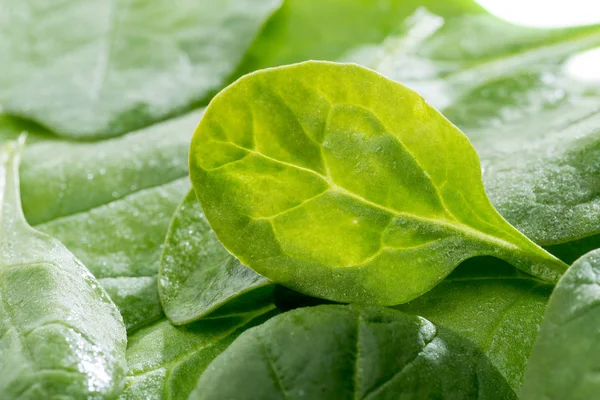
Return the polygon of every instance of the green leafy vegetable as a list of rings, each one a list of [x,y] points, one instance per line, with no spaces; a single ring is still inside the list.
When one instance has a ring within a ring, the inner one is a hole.
[[[581,239],[568,242],[545,247],[547,251],[548,251],[564,262],[570,265],[571,264],[583,255],[593,250],[600,248],[600,235],[593,235]]]
[[[207,218],[223,245],[244,264],[277,283],[308,294],[333,300],[396,304],[410,300],[428,291],[465,259],[478,255],[492,255],[505,259],[525,271],[554,282],[567,266],[530,241],[510,225],[495,211],[484,192],[477,155],[464,135],[411,90],[360,66],[318,62],[312,62],[258,72],[241,79],[220,93],[210,104],[193,138],[190,159],[192,182]]]
[[[269,296],[274,287],[273,283],[243,265],[225,250],[210,227],[192,189],[188,194],[174,215],[165,243],[159,273],[159,291],[165,312],[172,323],[179,325],[195,321],[218,310],[220,316],[233,310],[239,313],[239,307],[253,307],[256,301]],[[227,307],[217,310],[228,303]]]
[[[164,319],[140,330],[130,337],[127,353],[130,372],[126,388],[120,397],[119,400],[186,399],[194,388],[199,377],[212,360],[230,345],[232,341],[246,329],[262,322],[277,314],[272,305],[264,305],[251,312],[226,318],[198,322],[184,327],[176,327],[170,324],[168,320]]]
[[[407,313],[423,316],[437,325],[449,328],[474,342],[485,353],[515,391],[519,390],[523,381],[525,367],[539,329],[552,286],[520,272],[509,265],[498,260],[479,257],[467,261],[460,266],[441,283],[432,290],[419,298],[395,308]]]
[[[95,1],[65,1],[58,4],[42,1],[25,3],[19,0],[5,0],[2,5],[4,18],[0,20],[0,64],[4,66],[0,79],[0,102],[8,113],[19,115],[38,122],[60,135],[81,138],[113,136],[139,128],[186,110],[199,102],[206,101],[208,95],[221,88],[233,72],[265,20],[281,5],[281,0],[213,0]]]
[[[509,399],[517,398],[499,373],[473,345],[452,332],[437,327],[425,319],[386,309],[363,309],[344,306],[318,306],[288,312],[274,318],[259,327],[248,330],[238,337],[231,346],[213,361],[201,376],[195,391],[190,395],[190,399],[316,399],[375,399],[404,398]]]
[[[595,398],[600,388],[598,373],[600,363],[597,356],[600,351],[600,314],[598,306],[600,302],[600,250],[595,250],[585,255],[573,264],[558,283],[550,298],[539,334],[528,362],[521,394],[522,400],[537,399],[567,399],[574,400]]]
[[[21,210],[18,170],[23,143],[6,144],[0,153],[0,368],[0,391],[3,399],[82,398],[114,398],[121,392],[126,366],[125,352],[126,334],[123,321],[116,307],[89,271],[58,241],[30,227],[25,220]]]
[[[600,245],[599,81],[586,81],[577,75],[579,53],[600,46],[600,25],[560,29],[539,29],[513,25],[494,17],[472,0],[190,0],[57,2],[5,0],[0,8],[0,144],[29,133],[20,173],[23,213],[28,223],[4,215],[21,215],[15,166],[0,164],[0,398],[180,399],[193,398],[400,398],[514,398],[526,374],[523,398],[596,398],[594,309],[598,254],[593,252],[568,271],[553,294],[532,358],[528,361],[552,286],[539,278],[554,281],[567,268],[504,221],[567,264]],[[356,62],[413,89],[444,114],[444,118],[407,88],[357,66],[311,63],[258,72],[240,80],[215,98],[194,140],[191,161],[195,189],[191,193],[187,164],[191,135],[203,111],[182,114],[207,103],[216,92],[246,72],[309,60]],[[331,302],[305,293],[336,300],[383,303],[409,302],[396,307],[419,318],[392,311],[316,304]],[[6,221],[20,221],[20,231],[5,227]],[[282,311],[283,315],[236,337]],[[474,255],[501,257],[525,272],[521,272],[495,258]],[[126,376],[124,323],[128,336]]]

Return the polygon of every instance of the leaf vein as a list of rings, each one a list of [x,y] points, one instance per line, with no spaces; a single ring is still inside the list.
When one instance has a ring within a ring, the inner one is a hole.
[[[291,400],[291,396],[287,392],[284,386],[281,378],[277,370],[274,358],[270,353],[267,346],[264,341],[261,335],[256,335],[257,338],[261,346],[261,349],[265,357],[267,364],[273,375],[274,381],[278,387],[285,400]]]

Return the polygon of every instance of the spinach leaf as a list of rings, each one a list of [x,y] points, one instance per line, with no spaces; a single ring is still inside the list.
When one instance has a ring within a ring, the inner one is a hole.
[[[21,169],[23,198],[25,213],[29,221],[37,223],[36,228],[62,241],[95,275],[122,312],[128,331],[132,331],[162,316],[156,277],[163,243],[173,212],[190,188],[187,172],[187,157],[190,133],[197,123],[200,113],[194,113],[116,138],[93,142],[73,142],[62,140],[43,140],[27,147]]]
[[[170,324],[168,320],[163,319],[140,330],[130,337],[127,352],[127,357],[130,370],[126,388],[119,398],[121,400],[186,399],[193,389],[199,377],[213,359],[223,351],[241,333],[248,328],[261,323],[277,313],[272,305],[264,305],[251,312],[216,320],[203,321],[183,327],[176,327]]]
[[[498,372],[474,345],[448,330],[437,327],[425,319],[386,309],[364,309],[347,306],[319,306],[291,311],[273,318],[262,325],[244,332],[220,355],[212,362],[202,375],[189,399],[316,399],[386,399],[390,398],[449,399],[511,399],[517,397]]]
[[[211,93],[220,89],[235,69],[265,21],[281,4],[281,0],[229,0],[223,1],[201,0],[107,1],[97,0],[63,2],[59,5],[43,1],[25,3],[19,0],[5,0],[2,13],[11,17],[0,20],[0,64],[4,66],[0,81],[0,102],[7,113],[23,116],[44,125],[59,135],[81,138],[92,138],[112,136],[143,127],[176,114],[206,100]]]
[[[600,314],[597,309],[600,302],[600,250],[595,250],[582,257],[574,263],[559,281],[550,298],[540,331],[527,365],[521,396],[524,400],[533,399],[569,399],[574,400],[596,398],[599,389],[598,372],[600,365],[597,355],[600,351]]]
[[[244,266],[223,248],[206,220],[193,189],[188,194],[175,213],[167,235],[160,264],[158,285],[162,303],[165,312],[170,321],[176,325],[186,324],[217,312],[220,317],[233,311],[239,312],[240,307],[251,307],[262,298],[269,297],[274,287],[272,282]]]
[[[30,227],[25,220],[21,210],[18,169],[24,140],[4,146],[0,155],[0,349],[0,391],[3,399],[78,398],[115,398],[121,390],[126,367],[125,353],[127,340],[123,321],[115,305],[85,266],[58,241]]]
[[[484,183],[490,199],[503,217],[538,244],[547,245],[561,243],[597,234],[600,230],[599,205],[600,165],[597,161],[600,148],[598,102],[600,98],[600,84],[582,80],[570,73],[569,65],[574,55],[582,51],[600,46],[600,25],[563,29],[543,29],[515,26],[486,13],[464,13],[445,18],[421,8],[404,22],[405,28],[401,33],[389,36],[378,46],[364,46],[343,57],[344,61],[359,62],[407,85],[418,92],[468,135],[482,160]]]
[[[478,157],[465,136],[413,91],[376,73],[356,65],[321,62],[310,62],[256,72],[241,79],[213,98],[194,136],[190,153],[190,171],[193,185],[207,218],[223,245],[244,264],[277,283],[307,294],[332,300],[395,304],[408,301],[430,290],[465,259],[478,255],[493,255],[507,260],[522,270],[554,282],[567,266],[527,239],[503,219],[490,204],[483,188]]]
[[[128,333],[134,332],[141,327],[159,319],[164,315],[156,287],[157,283],[156,276],[138,276],[132,277],[122,276],[113,278],[100,278],[98,281],[109,295],[111,299],[117,306],[123,318]]]
[[[422,316],[436,324],[450,329],[473,341],[488,357],[492,363],[506,379],[513,389],[518,392],[522,384],[525,367],[539,329],[552,286],[520,272],[509,265],[493,258],[479,257],[466,261],[436,287],[424,295],[406,304],[395,307],[401,311]]]

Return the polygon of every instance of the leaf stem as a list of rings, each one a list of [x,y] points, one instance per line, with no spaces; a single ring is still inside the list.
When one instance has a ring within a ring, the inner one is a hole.
[[[26,139],[26,134],[22,134],[16,141],[8,143],[3,146],[0,158],[0,227],[3,232],[12,232],[19,227],[29,227],[22,210],[20,194],[19,166]]]

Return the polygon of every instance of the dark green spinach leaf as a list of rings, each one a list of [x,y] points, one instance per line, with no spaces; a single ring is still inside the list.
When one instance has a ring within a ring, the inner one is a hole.
[[[386,309],[364,309],[347,306],[317,306],[287,312],[243,333],[207,367],[190,399],[216,399],[220,400],[271,399],[387,399],[405,398],[410,399],[512,399],[516,397],[506,382],[485,356],[471,343],[450,331],[437,327],[425,319]]]
[[[89,268],[118,305],[129,331],[161,317],[162,311],[158,295],[156,278],[163,242],[173,213],[190,188],[186,162],[190,134],[202,114],[195,112],[185,116],[116,138],[94,142],[75,142],[45,138],[26,148],[21,169],[24,208],[27,219],[37,224],[36,228],[59,239]]]
[[[239,69],[245,73],[260,69],[311,60],[339,60],[354,52],[357,48],[376,45],[390,36],[403,32],[406,28],[404,21],[420,7],[426,7],[441,15],[451,16],[467,13],[480,13],[484,10],[475,2],[468,0],[405,0],[400,2],[393,0],[305,0],[301,1],[287,0],[282,6],[268,21],[248,51]]]

